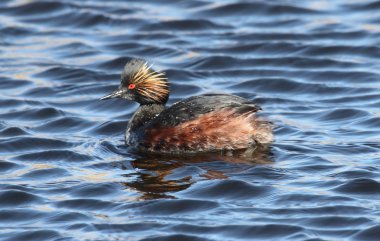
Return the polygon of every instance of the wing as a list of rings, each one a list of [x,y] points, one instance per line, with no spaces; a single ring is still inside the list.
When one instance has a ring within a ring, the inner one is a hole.
[[[216,110],[218,111],[224,109],[233,109],[235,113],[240,113],[242,114],[258,112],[261,108],[249,100],[243,98],[238,96],[226,94],[204,94],[202,95],[196,96],[177,102],[170,107],[166,109],[150,122],[148,128],[165,127],[169,127],[176,126],[187,121],[193,120],[203,115]]]

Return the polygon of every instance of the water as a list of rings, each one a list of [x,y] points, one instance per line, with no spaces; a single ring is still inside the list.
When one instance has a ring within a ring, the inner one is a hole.
[[[218,1],[214,0],[180,1],[165,0],[153,1],[49,1],[5,0],[0,3],[0,240],[280,240],[379,240],[380,234],[380,59],[380,1]],[[123,134],[128,120],[136,108],[136,104],[120,100],[101,101],[97,100],[117,87],[123,65],[133,57],[146,58],[157,68],[166,71],[172,85],[170,104],[180,99],[202,93],[223,91],[252,99],[263,107],[263,113],[276,124],[276,140],[269,150],[260,150],[252,161],[237,157],[205,156],[185,158],[141,157],[128,152],[123,142]]]

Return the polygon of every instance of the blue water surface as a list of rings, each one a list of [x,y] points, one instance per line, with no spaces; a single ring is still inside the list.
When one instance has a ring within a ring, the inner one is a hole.
[[[366,0],[305,1],[173,0],[85,1],[63,0],[5,0],[0,2],[0,241],[31,240],[290,240],[380,240],[380,1]],[[274,122],[276,140],[269,149],[258,150],[251,159],[232,156],[163,157],[159,156],[142,157],[129,152],[124,144],[123,137],[127,122],[138,105],[122,100],[99,101],[100,97],[118,87],[123,64],[135,57],[147,59],[157,69],[165,71],[171,83],[170,104],[183,98],[208,92],[225,92],[251,99],[262,106],[264,115]]]

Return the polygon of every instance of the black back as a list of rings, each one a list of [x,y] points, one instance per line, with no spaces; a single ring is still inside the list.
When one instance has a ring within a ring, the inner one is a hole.
[[[181,123],[195,119],[199,116],[210,112],[215,110],[219,110],[225,108],[230,108],[234,109],[236,113],[240,113],[243,114],[249,112],[256,112],[262,109],[259,106],[248,100],[238,96],[226,94],[204,94],[202,95],[196,96],[185,99],[175,103],[170,107],[164,110],[156,117],[149,122],[148,128],[162,127],[166,127],[175,126]]]

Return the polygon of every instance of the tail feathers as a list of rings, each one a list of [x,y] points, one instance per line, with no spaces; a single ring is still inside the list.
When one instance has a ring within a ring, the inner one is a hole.
[[[264,144],[268,144],[272,142],[273,142],[274,137],[273,134],[272,126],[273,124],[271,122],[262,120],[255,120],[253,124],[254,126],[254,139],[259,143]]]

